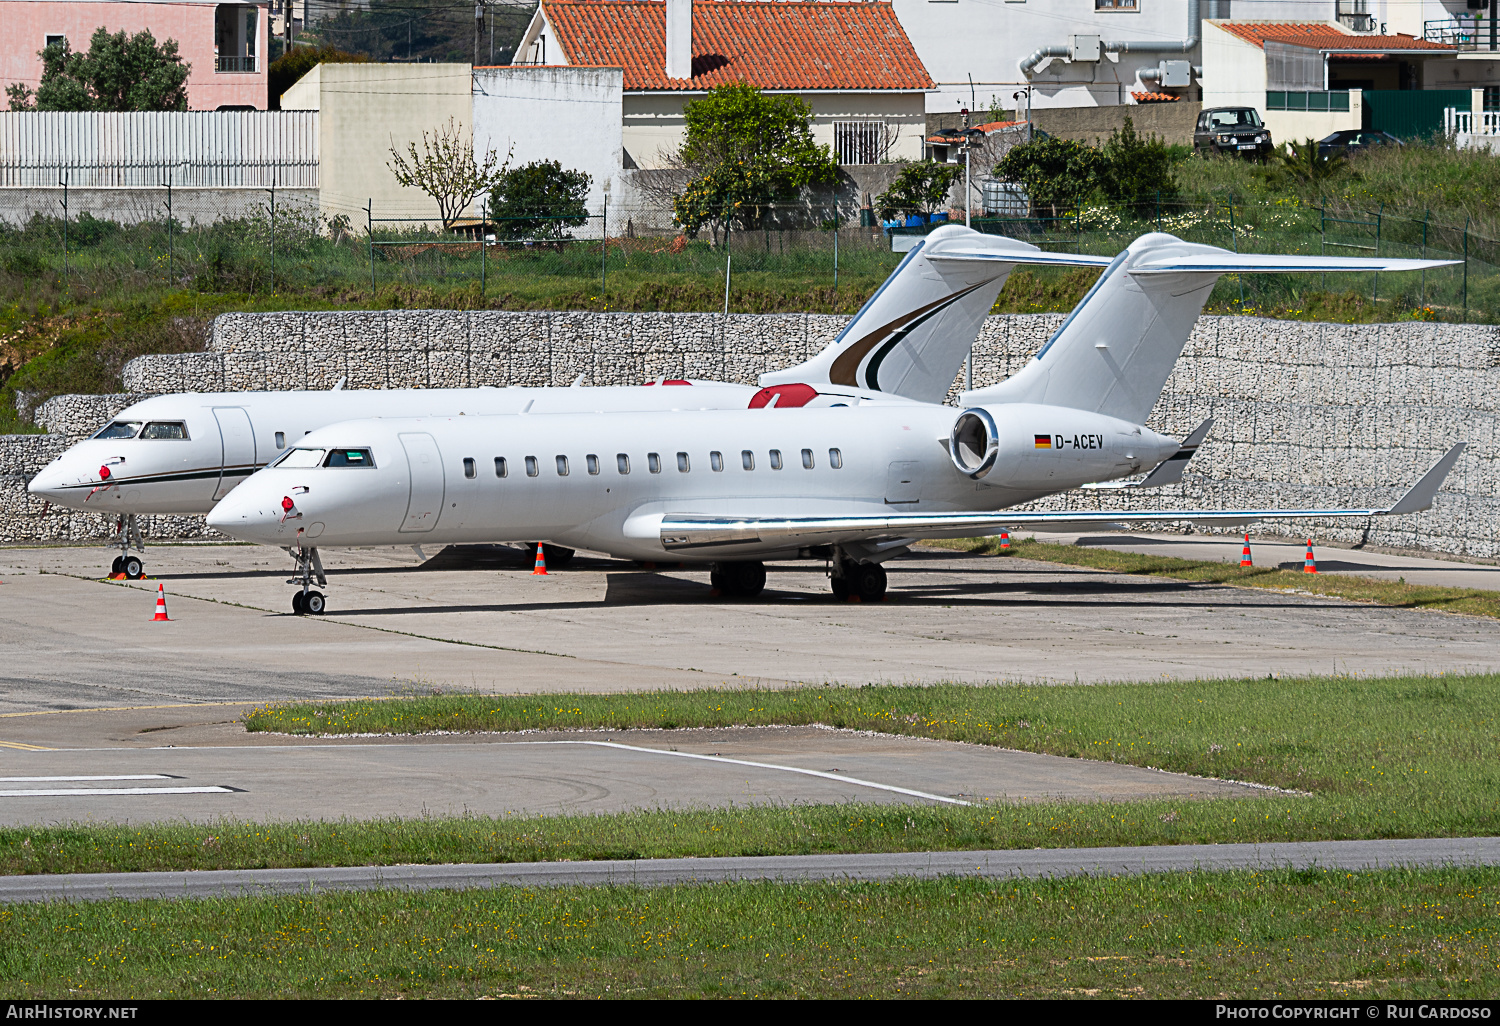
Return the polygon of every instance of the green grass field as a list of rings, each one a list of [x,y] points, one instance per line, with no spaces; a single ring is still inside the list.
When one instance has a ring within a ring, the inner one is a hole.
[[[1500,870],[1383,871],[1352,874],[1311,869],[1043,881],[954,880],[808,884],[746,883],[654,888],[580,887],[427,893],[372,892],[293,897],[26,905],[0,907],[0,978],[10,999],[56,998],[359,997],[805,997],[1490,998],[1500,986]]]

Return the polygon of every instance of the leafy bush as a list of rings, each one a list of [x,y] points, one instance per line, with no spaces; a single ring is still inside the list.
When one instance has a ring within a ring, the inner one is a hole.
[[[1157,137],[1142,138],[1135,131],[1132,120],[1127,116],[1121,129],[1113,133],[1102,149],[1102,162],[1100,184],[1105,194],[1115,206],[1138,212],[1151,209],[1157,201],[1175,197],[1178,192],[1174,169],[1175,160],[1170,148]]]
[[[506,169],[496,176],[490,195],[489,216],[497,222],[497,237],[505,239],[537,239],[562,237],[565,228],[586,225],[589,215],[586,204],[591,177],[582,171],[565,169],[556,160],[538,160],[514,169]]]
[[[961,172],[963,165],[938,163],[929,159],[909,164],[900,172],[888,189],[877,198],[876,203],[881,217],[887,219],[915,214],[925,216],[945,203],[950,188]]]
[[[1046,209],[1048,216],[1058,217],[1075,208],[1098,188],[1105,161],[1099,150],[1074,141],[1045,136],[1012,148],[993,169],[994,176],[1003,181],[1025,185],[1034,210]]]

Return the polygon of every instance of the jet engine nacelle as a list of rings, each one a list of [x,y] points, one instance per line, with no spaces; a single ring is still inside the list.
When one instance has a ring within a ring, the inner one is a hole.
[[[1178,451],[1179,441],[1113,417],[1061,407],[1026,404],[999,404],[966,408],[955,418],[948,441],[949,458],[960,472],[985,484],[1021,488],[1043,487],[1054,489],[1129,476],[1154,467]]]

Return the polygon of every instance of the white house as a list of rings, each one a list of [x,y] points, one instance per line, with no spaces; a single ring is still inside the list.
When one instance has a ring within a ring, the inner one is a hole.
[[[893,159],[921,159],[925,129],[926,94],[933,84],[888,2],[863,3],[742,0],[542,0],[516,51],[516,66],[615,66],[623,69],[623,161],[626,168],[666,167],[685,136],[684,105],[716,86],[744,81],[768,93],[798,95],[812,108],[814,141],[829,146],[843,164],[871,164]]]

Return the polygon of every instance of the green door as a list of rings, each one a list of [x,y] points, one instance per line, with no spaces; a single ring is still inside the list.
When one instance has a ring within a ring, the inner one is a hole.
[[[1363,94],[1363,128],[1375,131],[1384,131],[1403,139],[1429,137],[1442,133],[1444,126],[1444,109],[1450,107],[1468,111],[1471,106],[1471,94],[1469,90],[1365,90]]]

